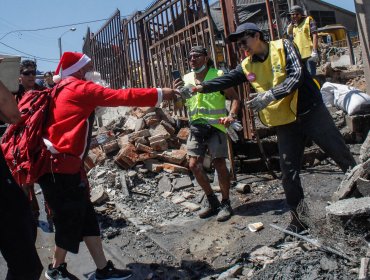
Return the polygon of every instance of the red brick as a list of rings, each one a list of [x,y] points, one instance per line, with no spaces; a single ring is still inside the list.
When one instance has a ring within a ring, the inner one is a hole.
[[[171,173],[175,173],[173,172],[187,174],[189,173],[189,170],[186,168],[178,165],[167,163],[163,163],[162,166],[163,166],[163,170],[168,172]]]
[[[121,149],[117,155],[114,159],[115,163],[119,165],[121,167],[125,169],[127,169],[132,167],[135,165],[138,158],[138,155],[135,146],[131,144],[128,144],[121,148]]]
[[[150,145],[155,151],[163,151],[168,149],[168,145],[166,141],[167,140],[161,139],[163,140],[154,141],[156,142],[151,142]]]
[[[185,128],[181,128],[177,135],[177,136],[181,141],[186,142],[189,135],[190,131],[188,127],[183,127]]]

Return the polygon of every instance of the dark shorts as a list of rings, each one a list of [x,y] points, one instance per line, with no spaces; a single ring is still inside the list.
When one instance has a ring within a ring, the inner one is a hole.
[[[45,199],[53,213],[53,218],[55,229],[55,244],[59,247],[73,253],[78,253],[79,248],[79,244],[85,236],[100,236],[100,231],[95,212],[89,197],[89,191],[87,183],[81,179],[81,174],[55,174],[46,174],[39,179],[39,183],[42,189]]]

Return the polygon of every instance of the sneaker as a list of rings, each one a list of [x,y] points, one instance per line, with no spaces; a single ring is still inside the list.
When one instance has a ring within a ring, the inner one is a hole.
[[[132,271],[130,270],[116,269],[113,264],[109,259],[106,266],[102,269],[97,269],[95,275],[95,279],[98,280],[121,280],[130,278],[132,275]]]
[[[216,220],[220,222],[227,221],[233,215],[233,211],[230,204],[230,200],[226,200],[221,202],[220,210],[217,216]]]
[[[45,275],[46,279],[53,280],[74,280],[78,279],[77,277],[67,271],[67,264],[65,263],[61,263],[57,268],[53,268],[52,265],[53,264],[49,264],[47,271],[46,270]]]
[[[204,219],[218,214],[220,206],[220,203],[216,195],[214,194],[210,194],[212,195],[208,195],[207,198],[205,207],[202,208],[198,214],[201,219]]]

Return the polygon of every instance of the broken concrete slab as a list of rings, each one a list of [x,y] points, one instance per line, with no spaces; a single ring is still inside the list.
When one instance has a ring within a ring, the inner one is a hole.
[[[198,211],[201,207],[200,205],[192,202],[186,201],[185,201],[181,203],[182,206],[190,210],[191,212]]]
[[[170,180],[168,176],[164,175],[163,175],[161,179],[159,180],[158,185],[158,189],[159,193],[170,192],[171,192],[172,188],[171,180]]]
[[[186,200],[185,198],[179,195],[176,195],[172,197],[171,201],[175,204],[179,204],[185,202]]]
[[[363,162],[367,161],[370,157],[370,129],[365,140],[362,145],[360,149],[360,154],[359,158],[361,162]]]
[[[93,205],[99,205],[103,203],[109,199],[109,197],[104,188],[102,185],[97,185],[99,186],[96,186],[91,194],[91,201]]]
[[[370,197],[365,197],[361,198],[351,198],[338,201],[326,207],[326,212],[328,215],[343,216],[350,216],[370,213]]]
[[[177,191],[188,188],[188,187],[192,187],[193,185],[191,178],[188,176],[183,176],[185,177],[181,177],[174,179],[173,184],[173,190],[176,191]]]
[[[365,177],[369,174],[370,170],[370,159],[369,159],[364,163],[359,164],[352,169],[346,176],[341,183],[338,189],[333,195],[332,200],[335,201],[348,197],[352,194],[356,187],[356,183],[359,178],[361,178]]]

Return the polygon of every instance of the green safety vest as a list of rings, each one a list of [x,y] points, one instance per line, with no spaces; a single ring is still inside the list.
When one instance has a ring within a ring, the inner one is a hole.
[[[219,118],[226,117],[227,113],[225,105],[225,96],[219,91],[215,92],[203,94],[205,93],[198,93],[186,100],[186,105],[188,112],[190,122],[200,119],[207,121],[209,124],[225,133],[226,133],[226,129],[224,125],[219,124]],[[211,80],[223,74],[222,71],[218,70],[214,68],[210,68],[208,71],[204,81]],[[183,77],[185,85],[190,84],[195,85],[195,72],[190,72]]]

